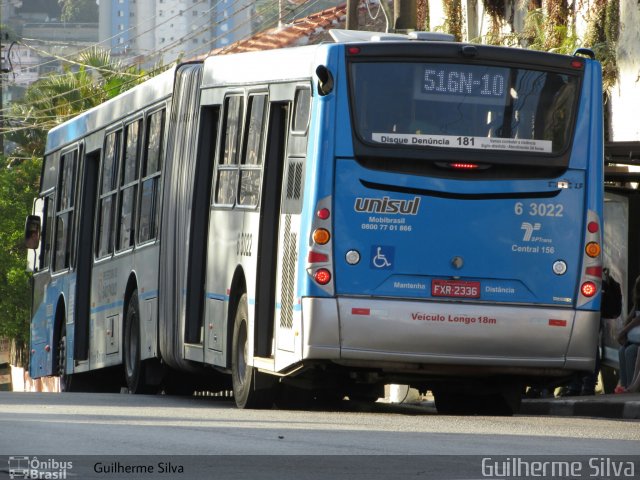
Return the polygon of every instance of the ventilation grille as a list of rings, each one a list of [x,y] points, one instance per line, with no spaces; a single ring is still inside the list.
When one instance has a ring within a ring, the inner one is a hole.
[[[283,256],[282,272],[281,293],[281,306],[280,327],[291,329],[293,326],[293,312],[296,263],[297,253],[296,249],[297,241],[297,233],[291,233],[291,215],[285,215],[284,249]]]
[[[287,192],[286,196],[287,200],[299,200],[301,195],[302,185],[302,179],[303,161],[295,161],[291,160],[289,164],[287,179]]]

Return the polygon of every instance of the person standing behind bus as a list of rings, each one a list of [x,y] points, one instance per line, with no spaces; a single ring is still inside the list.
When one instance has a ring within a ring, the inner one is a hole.
[[[619,383],[614,392],[618,393],[635,392],[640,390],[640,358],[638,351],[640,340],[640,275],[635,282],[633,292],[633,303],[632,308],[626,320],[625,325],[618,335],[617,339],[621,346],[619,350]]]

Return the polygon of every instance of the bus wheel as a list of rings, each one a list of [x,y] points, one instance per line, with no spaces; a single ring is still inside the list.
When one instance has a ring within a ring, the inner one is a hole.
[[[57,368],[59,377],[60,391],[63,392],[72,392],[72,375],[67,373],[67,343],[66,326],[63,320],[63,324],[61,328],[57,349]]]
[[[272,406],[274,399],[276,378],[259,372],[248,364],[248,318],[247,297],[244,293],[238,305],[234,322],[232,346],[232,382],[235,402],[238,408],[268,408]]]
[[[124,364],[126,383],[130,393],[138,394],[141,393],[151,393],[150,388],[146,385],[145,362],[141,361],[140,348],[141,341],[140,336],[140,320],[137,290],[134,290],[128,304],[125,321],[124,344]]]

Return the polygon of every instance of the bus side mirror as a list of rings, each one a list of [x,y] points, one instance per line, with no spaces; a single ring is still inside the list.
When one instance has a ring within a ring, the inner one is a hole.
[[[316,68],[316,74],[318,78],[318,93],[322,96],[328,95],[333,89],[334,83],[333,76],[328,68],[325,65],[321,65]]]
[[[26,220],[25,227],[25,245],[27,249],[37,249],[40,243],[41,225],[41,220],[39,216],[35,215],[29,215]]]

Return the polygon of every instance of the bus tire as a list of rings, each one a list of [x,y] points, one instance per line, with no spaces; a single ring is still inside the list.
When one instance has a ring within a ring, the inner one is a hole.
[[[134,290],[128,303],[125,321],[124,344],[124,367],[126,384],[130,393],[136,394],[147,393],[152,393],[151,389],[146,383],[145,362],[141,360],[141,356],[140,320],[137,289]]]
[[[244,293],[238,304],[235,317],[232,340],[232,380],[234,399],[237,407],[242,409],[249,408],[253,409],[270,408],[274,402],[276,378],[257,371],[247,362],[248,352],[248,316],[247,297]]]
[[[60,392],[73,392],[73,375],[67,373],[67,345],[66,324],[63,318],[57,347],[57,373],[59,377]]]

